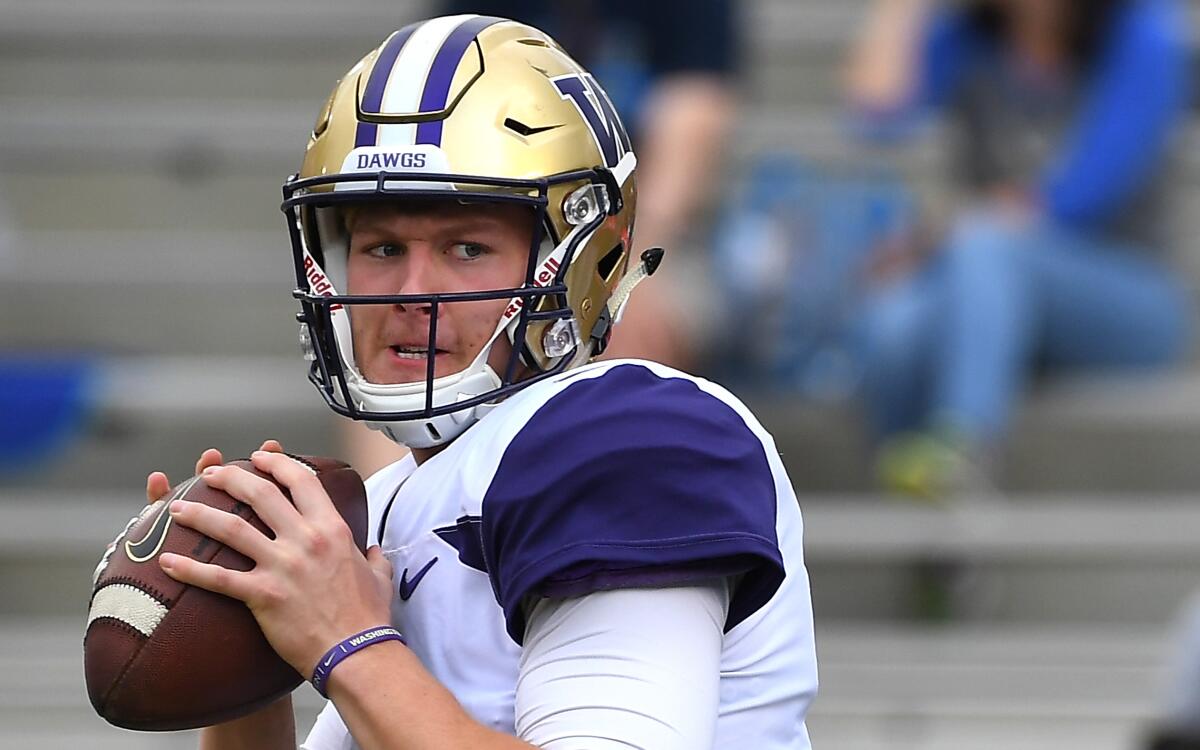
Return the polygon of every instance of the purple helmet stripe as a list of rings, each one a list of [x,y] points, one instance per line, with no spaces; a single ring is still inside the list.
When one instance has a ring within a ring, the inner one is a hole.
[[[449,35],[434,58],[422,95],[420,106],[421,113],[445,109],[451,83],[462,57],[478,34],[488,27],[505,19],[488,16],[480,16],[464,21]],[[421,122],[417,128],[416,143],[441,146],[443,120]]]
[[[363,112],[379,112],[388,80],[397,59],[406,42],[423,22],[411,24],[397,31],[386,43],[376,60],[362,97],[361,108]],[[358,122],[355,147],[376,145],[378,130],[377,123]]]

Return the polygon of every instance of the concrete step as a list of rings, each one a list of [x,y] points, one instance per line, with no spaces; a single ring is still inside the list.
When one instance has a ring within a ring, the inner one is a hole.
[[[908,628],[885,625],[850,625],[818,618],[817,641],[822,686],[808,722],[814,746],[854,750],[959,750],[988,750],[1018,747],[1024,750],[1098,749],[1125,750],[1136,747],[1156,711],[1163,638],[1158,628],[1071,627],[1067,628],[980,627]]]
[[[286,54],[299,58],[334,43],[351,43],[361,48],[364,40],[376,39],[414,20],[429,15],[433,3],[428,0],[414,0],[400,5],[354,0],[334,6],[312,0],[288,3],[280,0],[257,0],[232,4],[216,4],[195,0],[182,0],[168,4],[144,0],[109,0],[78,6],[67,0],[42,0],[34,4],[18,0],[0,1],[0,15],[6,19],[0,38],[6,48],[35,52],[52,43],[69,43],[62,54],[66,56],[98,51],[128,53],[134,50],[192,54],[233,52]]]
[[[1200,483],[1200,415],[1200,374],[1191,368],[1144,376],[1080,376],[1035,383],[1017,414],[1010,438],[999,458],[997,473],[1002,492],[1192,492]],[[758,415],[766,415],[796,484],[809,491],[870,490],[875,481],[862,420],[850,404],[812,404],[779,392],[768,394],[745,391],[746,400]]]
[[[298,352],[295,314],[300,308],[290,295],[297,284],[282,214],[278,214],[277,231],[230,231],[147,228],[133,231],[55,230],[23,233],[0,268],[0,293],[25,315],[0,318],[0,338],[14,348],[133,354],[275,355],[284,357]]]
[[[291,249],[284,226],[285,217],[280,212],[274,231],[233,231],[216,227],[197,229],[178,228],[162,229],[147,228],[131,230],[65,229],[21,232],[19,243],[6,258],[5,273],[27,284],[88,284],[100,287],[147,287],[183,283],[208,288],[222,295],[223,301],[230,302],[229,290],[247,291],[255,286],[295,286],[295,274],[291,261]]]
[[[229,7],[188,0],[165,5],[147,0],[104,0],[81,8],[63,0],[46,0],[36,3],[6,0],[0,6],[6,24],[0,37],[8,48],[35,53],[47,43],[71,43],[61,54],[68,57],[101,51],[130,53],[131,49],[193,53],[217,47],[223,52],[271,51],[301,56],[311,53],[314,46],[361,44],[363,38],[434,13],[438,3],[422,0],[399,7],[357,0],[334,7],[311,0],[288,4],[279,0],[255,0]],[[840,48],[857,27],[866,6],[861,0],[839,3],[825,1],[796,4],[779,0],[752,0],[739,4],[743,33],[750,42],[781,47],[835,45]]]
[[[808,720],[815,747],[836,747],[840,750],[929,749],[990,750],[994,748],[1128,750],[1155,713],[1155,688],[1160,679],[1161,631],[1156,628],[1073,627],[1069,628],[973,627],[918,629],[885,625],[856,625],[818,620],[817,639],[822,688]],[[21,676],[0,687],[0,748],[113,748],[195,748],[195,733],[147,734],[114,729],[96,717],[87,701],[81,670],[83,615],[75,618],[11,618],[0,620],[0,665],[7,674]],[[314,719],[321,702],[313,689],[303,685],[294,695],[301,738]]]
[[[805,548],[816,610],[825,617],[852,620],[942,620],[987,623],[1073,623],[1104,622],[1143,625],[1166,621],[1195,588],[1200,577],[1200,551],[1192,540],[1200,521],[1193,494],[1167,495],[1092,495],[1024,494],[1002,498],[966,498],[943,507],[918,506],[889,497],[801,495],[806,527]]]
[[[962,559],[986,564],[1013,561],[1031,565],[1047,562],[1130,565],[1142,563],[1200,565],[1200,546],[1195,543],[1195,531],[1200,528],[1200,509],[1191,493],[1176,495],[1144,495],[1057,494],[967,498],[942,505],[918,504],[884,496],[807,494],[800,496],[806,521],[806,554],[808,559],[827,562],[858,561],[885,564],[924,559]]]
[[[437,3],[421,0],[397,7],[359,0],[333,7],[311,0],[288,4],[277,0],[255,0],[229,7],[188,0],[165,5],[147,0],[107,0],[79,8],[66,0],[44,0],[38,3],[7,0],[0,4],[0,13],[6,17],[3,39],[7,45],[15,45],[20,49],[37,49],[39,42],[76,42],[66,54],[78,54],[81,49],[127,49],[122,43],[139,42],[150,48],[182,50],[210,49],[215,42],[229,49],[291,50],[298,56],[305,47],[351,42],[381,28],[390,29],[435,12]],[[796,3],[785,0],[747,0],[739,4],[742,32],[751,46],[768,46],[781,54],[792,48],[842,50],[860,28],[871,3],[864,0],[841,2],[824,0]],[[1196,18],[1200,4],[1190,0],[1187,7]],[[1195,23],[1188,26],[1194,35]]]
[[[58,100],[103,96],[112,100],[132,102],[175,100],[181,103],[228,100],[252,107],[267,102],[312,103],[312,118],[335,81],[360,58],[377,39],[380,30],[373,30],[343,44],[307,44],[270,50],[246,44],[246,50],[226,50],[218,55],[211,49],[147,48],[155,40],[144,35],[112,49],[89,49],[87,40],[43,43],[32,49],[13,44],[0,49],[0,100],[35,98]]]
[[[52,162],[36,173],[0,169],[0,185],[8,219],[15,229],[25,231],[81,231],[101,233],[111,231],[274,232],[285,249],[288,243],[283,215],[278,209],[282,200],[281,187],[287,175],[296,168],[304,146],[298,143],[290,158],[242,171],[235,160],[226,161],[208,152],[178,152],[187,158],[176,159],[168,152],[148,157],[142,164],[119,155],[85,169]],[[82,249],[70,248],[58,252],[79,253]]]
[[[259,284],[231,282],[226,285],[197,285],[180,281],[99,285],[65,282],[23,284],[18,281],[0,280],[0,292],[14,309],[29,311],[30,319],[6,318],[0,328],[7,346],[38,351],[94,352],[98,355],[192,354],[207,352],[217,359],[242,356],[287,356],[299,352],[296,313],[301,308],[290,296],[294,283]],[[230,270],[231,279],[236,277],[236,270]]]
[[[917,507],[871,496],[800,495],[806,526],[805,548],[815,608],[821,618],[850,622],[938,620],[1030,626],[1099,622],[1144,626],[1165,622],[1195,588],[1200,577],[1200,548],[1193,542],[1200,514],[1190,496],[1082,496],[1024,495],[993,503],[976,502],[948,508]],[[153,468],[166,470],[176,483],[190,474],[198,450],[212,442],[175,446],[188,454],[172,463],[151,463],[152,455],[112,462],[112,471],[125,480],[52,488],[45,485],[0,487],[0,585],[7,593],[0,605],[0,616],[55,615],[76,612],[87,599],[91,573],[105,546],[143,505],[144,475]],[[245,440],[220,443],[229,458],[247,454],[256,444]],[[300,452],[330,454],[289,443],[284,445]],[[936,608],[929,597],[941,596]]]
[[[229,98],[200,99],[178,91],[175,97],[143,101],[112,98],[99,91],[91,96],[63,99],[40,97],[8,97],[0,121],[7,134],[0,156],[7,168],[38,172],[53,164],[77,171],[106,167],[118,172],[137,164],[153,164],[189,156],[210,174],[224,172],[245,174],[248,169],[270,167],[285,159],[298,168],[310,128],[324,95],[319,95],[308,102],[246,102]]]

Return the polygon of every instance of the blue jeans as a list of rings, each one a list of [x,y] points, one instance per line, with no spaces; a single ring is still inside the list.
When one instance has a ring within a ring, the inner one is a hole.
[[[1019,227],[989,214],[968,214],[948,236],[942,251],[915,275],[871,292],[856,327],[864,363],[864,399],[878,436],[943,424],[981,442],[1001,438],[1007,427],[1014,404],[1035,367],[1055,371],[1152,368],[1178,361],[1187,347],[1191,317],[1190,299],[1183,283],[1147,253],[1110,244],[1082,234],[1048,226]]]

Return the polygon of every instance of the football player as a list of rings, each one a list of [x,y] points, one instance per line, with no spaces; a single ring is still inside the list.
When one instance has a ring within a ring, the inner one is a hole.
[[[172,503],[174,518],[251,556],[257,567],[242,573],[163,553],[159,563],[174,578],[246,601],[275,649],[330,699],[303,748],[678,748],[808,748],[805,714],[817,688],[811,609],[798,504],[770,436],[737,398],[712,383],[647,361],[596,362],[634,285],[657,267],[662,251],[632,252],[636,157],[605,93],[552,39],[536,29],[499,18],[467,15],[432,19],[397,30],[344,76],[317,116],[301,171],[284,184],[284,205],[295,260],[302,338],[314,383],[333,410],[381,430],[412,453],[368,479],[372,547],[364,558],[314,476],[268,441],[251,461],[291,490],[294,506],[272,485],[206,451],[199,462],[206,482],[250,504],[275,533],[270,539],[233,515],[193,503]],[[203,731],[204,748],[293,748],[295,730],[290,701],[284,700],[248,717]],[[155,472],[147,482],[151,498],[164,494],[167,477]]]

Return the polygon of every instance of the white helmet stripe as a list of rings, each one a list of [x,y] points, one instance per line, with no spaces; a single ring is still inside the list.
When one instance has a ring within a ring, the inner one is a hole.
[[[419,111],[421,98],[433,61],[447,38],[463,23],[478,16],[471,14],[436,18],[421,25],[404,46],[392,68],[382,100],[381,113],[407,114]],[[377,145],[387,147],[407,146],[415,144],[417,123],[380,125]],[[420,75],[413,75],[412,71],[422,71]],[[401,75],[394,71],[405,71]]]

